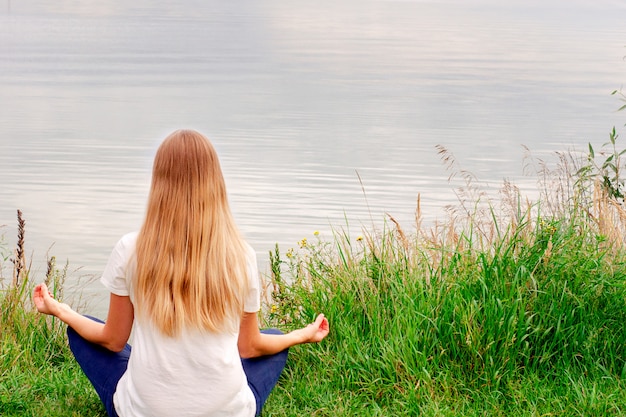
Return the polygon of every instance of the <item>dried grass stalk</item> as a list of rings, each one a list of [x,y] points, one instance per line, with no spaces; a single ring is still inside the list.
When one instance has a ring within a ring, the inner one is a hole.
[[[13,276],[13,281],[12,283],[14,287],[17,287],[20,283],[25,266],[24,244],[25,228],[25,222],[23,219],[21,210],[17,210],[18,228],[18,240],[15,252],[15,257],[12,261],[14,265]]]

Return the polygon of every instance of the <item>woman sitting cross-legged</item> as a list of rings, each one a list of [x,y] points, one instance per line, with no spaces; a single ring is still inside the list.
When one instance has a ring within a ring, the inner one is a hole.
[[[216,416],[249,417],[260,414],[263,405],[285,366],[288,348],[297,344],[322,341],[329,333],[329,323],[322,314],[306,327],[284,334],[278,331],[259,331],[257,316],[260,306],[260,287],[255,253],[240,235],[228,205],[226,188],[216,152],[207,138],[195,131],[181,130],[173,133],[164,140],[155,157],[145,220],[140,230],[123,236],[115,246],[100,280],[110,292],[110,303],[106,322],[83,316],[52,297],[45,284],[36,285],[33,296],[38,311],[55,316],[67,324],[69,345],[81,367],[93,385],[110,416],[129,417]],[[126,344],[133,330],[132,347]]]

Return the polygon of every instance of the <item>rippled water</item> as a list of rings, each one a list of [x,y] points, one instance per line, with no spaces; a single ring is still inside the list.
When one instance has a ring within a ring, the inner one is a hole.
[[[331,227],[345,227],[346,219],[358,234],[361,224],[380,224],[386,211],[411,229],[418,194],[426,220],[442,216],[445,206],[455,201],[454,186],[434,147],[439,144],[451,151],[462,168],[474,173],[486,186],[497,188],[506,177],[528,189],[535,179],[523,176],[523,145],[540,155],[604,142],[612,125],[623,126],[624,115],[614,113],[620,103],[609,94],[625,82],[626,7],[622,1],[544,1],[455,0],[451,1],[189,1],[68,1],[12,0],[0,7],[0,219],[7,241],[14,245],[15,211],[21,208],[27,221],[27,247],[39,269],[47,251],[81,269],[79,274],[99,274],[117,237],[140,226],[148,187],[151,159],[161,139],[174,129],[190,126],[210,136],[220,154],[233,209],[243,232],[258,251],[262,266],[276,241],[285,249],[317,230],[329,237]]]

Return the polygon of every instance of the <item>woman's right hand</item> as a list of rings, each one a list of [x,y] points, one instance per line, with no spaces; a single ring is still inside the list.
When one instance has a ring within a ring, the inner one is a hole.
[[[39,312],[45,314],[57,316],[61,310],[64,304],[61,303],[55,299],[53,297],[51,293],[45,283],[40,283],[34,288],[33,295],[33,300],[36,307]]]
[[[315,343],[319,342],[325,338],[329,333],[329,323],[327,318],[323,314],[319,314],[314,322],[305,327],[299,330],[304,334],[304,343]]]

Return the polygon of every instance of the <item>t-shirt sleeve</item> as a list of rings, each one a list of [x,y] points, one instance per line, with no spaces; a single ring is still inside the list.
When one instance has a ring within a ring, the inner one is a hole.
[[[136,237],[137,233],[133,233],[123,236],[117,243],[113,249],[100,279],[101,283],[113,294],[121,296],[130,296],[129,285],[127,277],[127,266],[130,259],[134,252]]]
[[[256,254],[252,247],[248,246],[247,263],[249,287],[248,293],[244,302],[244,311],[250,313],[258,312],[260,309],[260,279],[258,270]]]

